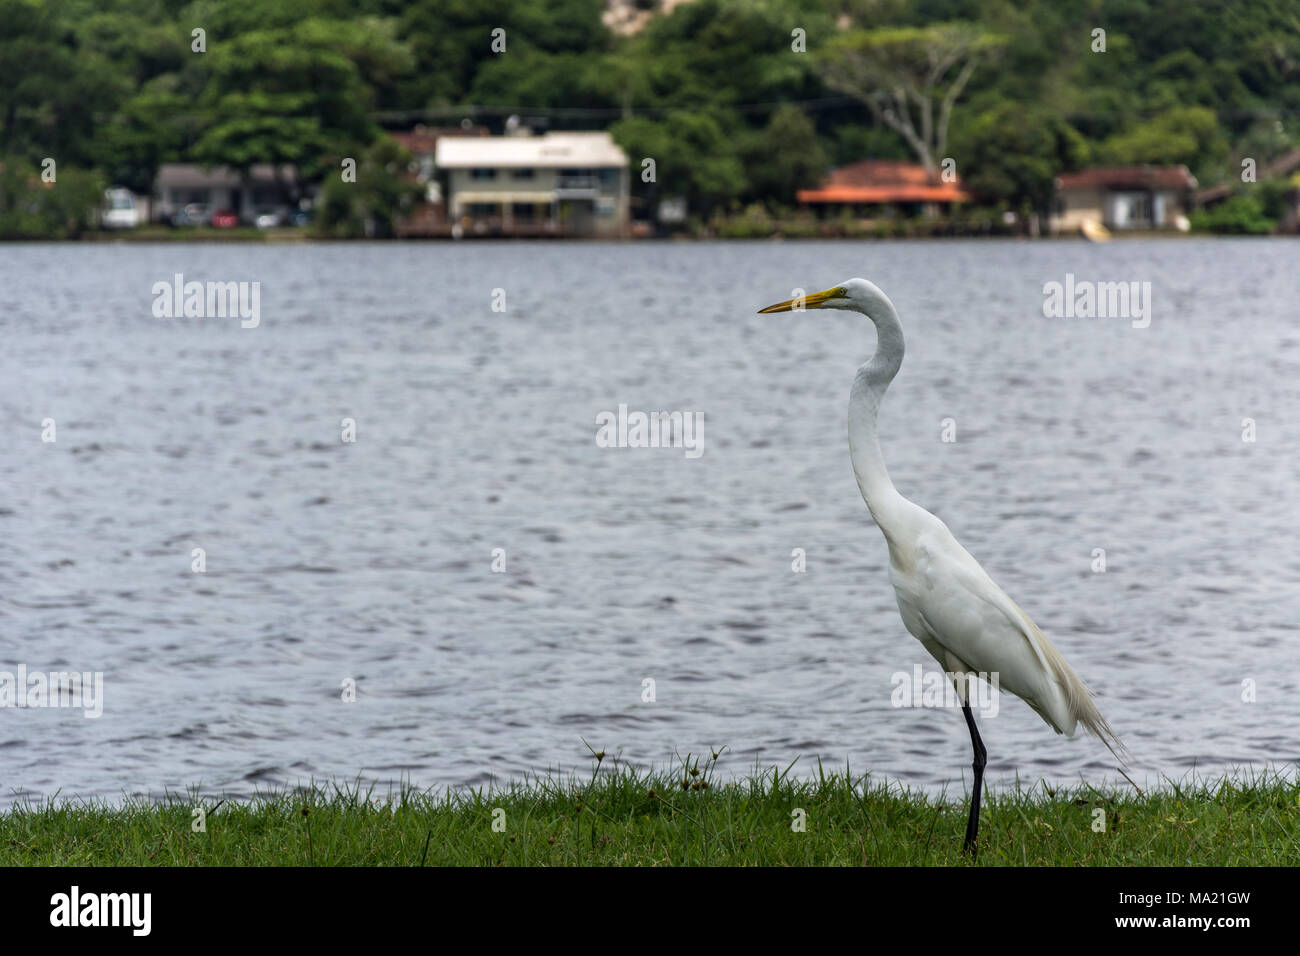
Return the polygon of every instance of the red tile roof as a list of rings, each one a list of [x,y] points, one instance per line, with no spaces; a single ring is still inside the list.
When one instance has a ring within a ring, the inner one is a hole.
[[[971,199],[970,194],[960,188],[958,182],[944,182],[938,175],[930,176],[921,164],[895,160],[865,160],[832,170],[819,188],[799,190],[797,196],[800,203],[878,203],[901,202],[965,202]]]
[[[1130,166],[1092,167],[1072,173],[1064,173],[1057,178],[1057,187],[1061,189],[1080,188],[1147,189],[1191,189],[1197,186],[1196,180],[1184,165],[1172,166]]]

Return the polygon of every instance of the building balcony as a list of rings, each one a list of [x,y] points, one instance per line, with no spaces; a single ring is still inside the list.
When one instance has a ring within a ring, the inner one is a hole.
[[[555,183],[555,194],[557,199],[594,199],[598,195],[600,187],[599,178],[595,176],[579,175],[557,176]]]

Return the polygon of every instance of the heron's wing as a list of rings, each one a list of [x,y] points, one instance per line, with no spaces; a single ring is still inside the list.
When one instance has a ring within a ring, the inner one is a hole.
[[[932,639],[973,671],[997,677],[999,687],[1024,699],[1059,732],[1073,733],[1076,720],[1069,713],[1060,665],[1068,672],[1068,667],[1036,626],[996,584],[942,524],[918,537],[913,570],[905,587],[899,590],[900,607],[907,602],[913,615],[922,622]]]
[[[933,639],[974,671],[998,675],[999,687],[1019,696],[1059,732],[1071,735],[1080,721],[1122,759],[1123,747],[1098,711],[1088,688],[1034,622],[992,579],[937,518],[938,526],[919,536],[913,578],[908,597]]]

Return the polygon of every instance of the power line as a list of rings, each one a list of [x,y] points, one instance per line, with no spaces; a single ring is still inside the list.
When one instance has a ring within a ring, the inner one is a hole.
[[[473,104],[431,107],[419,110],[391,110],[372,112],[369,117],[379,122],[406,122],[424,119],[443,119],[479,116],[497,116],[541,114],[558,118],[577,118],[606,119],[637,115],[664,115],[676,112],[701,112],[716,108],[728,109],[743,113],[770,112],[785,105],[792,105],[811,110],[858,104],[858,100],[848,95],[796,101],[777,101],[747,104],[732,104],[720,103],[709,106],[593,107],[566,107],[508,106]]]
[[[717,109],[747,114],[770,113],[783,106],[795,106],[808,112],[863,105],[859,99],[847,95],[799,100],[788,100],[741,104],[720,103],[689,106],[567,107],[477,104],[448,105],[409,110],[383,110],[370,113],[369,117],[383,126],[452,119],[471,119],[476,117],[539,116],[556,119],[593,120],[612,120],[634,116],[662,116],[678,112],[710,112]],[[1300,108],[1264,105],[1250,109],[1216,110],[1216,116],[1222,120],[1286,119],[1300,117]],[[1165,111],[1146,109],[1129,112],[1118,110],[1074,110],[1060,115],[1064,120],[1099,120],[1125,115],[1145,120],[1159,116]]]

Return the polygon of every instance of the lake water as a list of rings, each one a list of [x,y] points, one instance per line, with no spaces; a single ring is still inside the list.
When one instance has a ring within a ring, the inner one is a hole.
[[[67,708],[0,708],[0,798],[155,796],[194,785],[234,796],[322,779],[460,787],[591,766],[583,741],[642,766],[725,745],[724,773],[778,765],[813,774],[817,762],[958,794],[969,777],[969,739],[958,711],[891,706],[895,674],[937,667],[900,624],[883,546],[852,478],[845,436],[848,386],[875,343],[869,321],[850,312],[756,316],[759,307],[860,274],[877,282],[900,308],[909,354],[881,412],[882,447],[899,490],[939,515],[1093,686],[1103,712],[1136,756],[1135,781],[1294,765],[1300,757],[1300,273],[1295,240],[1189,239],[1107,243],[998,241],[861,243],[61,244],[0,246],[0,428],[0,670],[103,672],[102,717]],[[1094,738],[1059,738],[1020,701],[1008,697],[982,724],[991,781],[1118,781],[1114,761]],[[1121,318],[1045,318],[1043,285],[1074,279],[1151,282],[1150,327]],[[243,329],[238,318],[155,318],[153,286],[184,280],[260,282],[260,325]],[[703,413],[703,449],[598,447],[597,415],[619,409]],[[804,549],[807,572],[792,572],[792,551]],[[355,420],[356,442],[341,441],[343,419]]]

